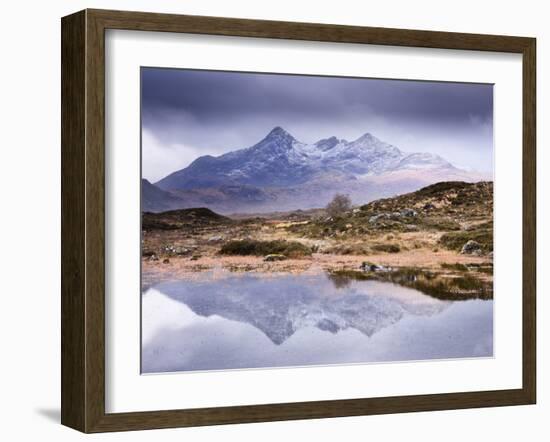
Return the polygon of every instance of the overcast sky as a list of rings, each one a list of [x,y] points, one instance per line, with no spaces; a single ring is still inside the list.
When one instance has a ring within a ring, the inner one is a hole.
[[[492,171],[493,164],[493,85],[305,76],[174,69],[142,68],[142,124],[143,176],[154,182],[174,171],[185,167],[198,157],[204,155],[217,155],[258,143],[274,126],[281,126],[299,140],[309,144],[331,136],[353,140],[367,132],[407,152],[429,152],[439,154],[457,167],[484,172]]]

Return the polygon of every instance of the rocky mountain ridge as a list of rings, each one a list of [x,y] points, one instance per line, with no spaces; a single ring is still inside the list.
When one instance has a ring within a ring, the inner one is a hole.
[[[322,207],[337,193],[348,193],[357,204],[365,203],[375,199],[412,191],[432,183],[451,180],[477,181],[486,177],[459,169],[440,156],[427,152],[408,153],[367,133],[353,141],[331,137],[309,144],[299,141],[281,127],[276,127],[260,141],[251,147],[237,150],[215,157],[210,155],[199,157],[187,167],[172,173],[153,185],[161,192],[153,192],[147,182],[143,193],[148,197],[143,203],[144,211],[156,211],[169,209],[196,207],[209,207],[221,213],[254,212]],[[154,199],[154,195],[162,196],[160,204]]]

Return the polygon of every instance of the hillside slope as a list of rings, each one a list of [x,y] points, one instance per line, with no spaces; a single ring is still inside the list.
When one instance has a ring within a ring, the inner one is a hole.
[[[400,237],[415,237],[420,241],[430,238],[442,247],[459,252],[470,239],[479,244],[479,253],[487,254],[493,251],[493,182],[468,183],[464,182],[441,182],[423,188],[417,191],[390,198],[376,200],[336,217],[319,216],[305,224],[296,224],[289,227],[292,233],[314,238],[332,237],[341,240],[361,240],[389,235],[396,239]],[[387,241],[379,250],[392,251],[392,243],[397,251],[399,247],[396,241]]]

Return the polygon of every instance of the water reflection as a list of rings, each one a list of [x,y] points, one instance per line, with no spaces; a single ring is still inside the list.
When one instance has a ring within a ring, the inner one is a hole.
[[[143,331],[142,371],[150,372],[266,367],[440,358],[486,356],[492,355],[492,301],[475,300],[454,302],[427,296],[418,291],[387,282],[329,278],[325,275],[272,275],[244,274],[214,280],[208,277],[194,281],[177,281],[158,284],[143,295]]]

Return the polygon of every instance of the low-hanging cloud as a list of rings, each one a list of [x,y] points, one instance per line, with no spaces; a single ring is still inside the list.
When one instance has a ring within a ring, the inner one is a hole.
[[[142,128],[144,136],[143,159],[143,175],[154,181],[179,168],[184,167],[200,155],[217,155],[232,150],[253,145],[275,126],[282,126],[303,142],[314,142],[321,138],[334,135],[340,138],[355,139],[367,131],[405,151],[425,151],[439,154],[458,166],[483,171],[492,171],[493,85],[479,84],[351,78],[153,68],[142,68]]]

